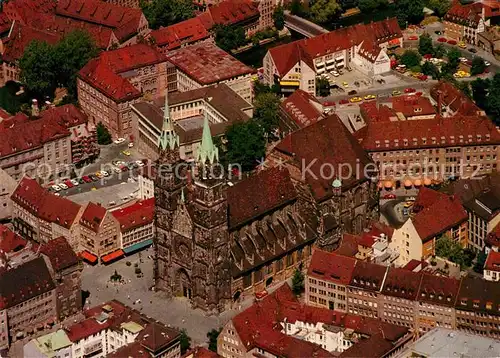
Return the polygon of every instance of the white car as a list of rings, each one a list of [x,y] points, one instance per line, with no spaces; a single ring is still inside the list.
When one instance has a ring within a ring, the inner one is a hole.
[[[66,184],[62,183],[58,184],[59,187],[64,190],[68,189],[68,186]]]
[[[128,148],[130,148],[134,147],[134,143],[132,142],[128,144]]]
[[[486,66],[491,66],[491,63],[488,61],[486,61],[484,62]]]
[[[121,169],[117,167],[115,167],[114,166],[113,171],[118,174],[119,173],[121,172]]]
[[[57,192],[61,190],[61,187],[58,185],[53,185],[51,186],[52,190],[55,190],[53,191]]]
[[[468,61],[467,58],[463,57],[460,57],[459,60],[463,63]]]
[[[120,144],[124,142],[125,140],[125,138],[119,138],[115,140],[114,143],[116,144]]]
[[[338,77],[340,76],[338,72],[332,72],[333,76]]]
[[[105,171],[101,171],[100,173],[105,177],[108,177],[109,175],[109,173]]]
[[[134,162],[140,167],[144,166],[144,163],[142,162],[143,161],[137,160]]]
[[[78,180],[74,179],[72,179],[71,182],[74,186],[78,186],[79,184]]]

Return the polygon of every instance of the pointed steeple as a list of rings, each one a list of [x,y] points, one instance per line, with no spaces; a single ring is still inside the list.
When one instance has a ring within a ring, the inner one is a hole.
[[[218,148],[214,145],[209,125],[208,113],[205,109],[203,132],[201,145],[199,148],[197,157],[197,161],[205,164],[208,160],[210,164],[218,162],[219,158]]]
[[[170,113],[168,101],[168,90],[166,90],[165,97],[164,113],[163,118],[162,132],[159,138],[158,143],[160,150],[164,150],[168,149],[173,150],[179,146],[179,136],[175,133],[172,122],[170,118]]]
[[[181,192],[181,193],[180,201],[183,205],[185,202],[184,187],[183,189],[182,187]]]

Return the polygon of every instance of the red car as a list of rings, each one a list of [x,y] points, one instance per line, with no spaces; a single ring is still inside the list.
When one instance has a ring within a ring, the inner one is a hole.
[[[407,39],[413,41],[418,40],[418,36],[411,36]]]
[[[67,180],[63,183],[69,187],[67,188],[71,188],[74,187],[73,183],[69,180]]]
[[[457,41],[453,40],[448,40],[447,43],[451,45],[456,45],[457,43]]]
[[[395,199],[396,197],[396,195],[394,194],[387,194],[383,196],[383,199]]]
[[[92,182],[92,178],[91,180],[88,176],[83,176],[82,179],[87,183],[88,183]]]
[[[128,171],[128,169],[127,165],[123,164],[120,166],[121,171],[124,172]]]
[[[428,77],[427,75],[422,75],[418,77],[420,79],[418,80],[425,81],[429,78]]]
[[[442,43],[447,42],[447,39],[443,37],[439,37],[437,41]]]
[[[432,54],[427,54],[423,56],[424,58],[428,60],[434,57],[433,56]]]
[[[407,88],[403,91],[406,93],[412,93],[416,91],[414,88]]]
[[[421,96],[423,95],[423,92],[416,92],[415,95],[420,97]]]
[[[346,99],[343,99],[339,101],[339,104],[347,104],[350,102]]]
[[[255,295],[257,299],[261,299],[267,296],[268,294],[267,290],[263,289],[265,290],[255,293]]]
[[[327,101],[322,104],[326,107],[334,106],[336,105],[335,102],[331,101]]]

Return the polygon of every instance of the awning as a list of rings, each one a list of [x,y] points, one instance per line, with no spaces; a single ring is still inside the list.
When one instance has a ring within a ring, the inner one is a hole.
[[[328,60],[327,59],[326,63],[329,64],[333,63],[335,61],[333,58]]]
[[[103,263],[108,263],[123,256],[124,256],[124,254],[123,250],[120,249],[109,254],[102,256],[101,259]]]
[[[94,264],[96,263],[98,259],[97,256],[96,256],[92,254],[87,251],[83,251],[80,253],[80,257],[92,264]]]
[[[152,244],[153,242],[153,240],[152,239],[148,239],[132,245],[123,249],[123,250],[125,254],[129,254],[136,251],[144,248]]]
[[[315,63],[316,67],[321,67],[325,65],[325,63],[323,62],[317,62],[319,63]]]
[[[280,81],[280,85],[283,86],[300,86],[300,81]]]
[[[323,68],[321,68],[316,71],[317,74],[321,74],[325,72],[325,69]]]
[[[386,189],[389,189],[393,187],[393,185],[392,181],[385,181],[384,186]]]
[[[412,182],[411,180],[407,180],[404,182],[404,186],[406,187],[410,187],[412,186]]]
[[[335,65],[333,64],[334,65],[327,66],[326,69],[329,70],[335,69]]]
[[[400,45],[400,40],[399,38],[397,39],[393,39],[388,42],[389,45]]]
[[[421,186],[422,184],[421,180],[418,179],[414,181],[414,185],[417,187]]]
[[[424,185],[426,186],[430,186],[432,183],[431,179],[427,178],[425,178],[424,181]]]

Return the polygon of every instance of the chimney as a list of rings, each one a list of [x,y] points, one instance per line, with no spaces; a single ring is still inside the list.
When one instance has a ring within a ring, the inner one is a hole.
[[[32,113],[31,113],[33,117],[35,117],[39,116],[39,112],[40,113],[37,99],[33,99],[32,102]]]

